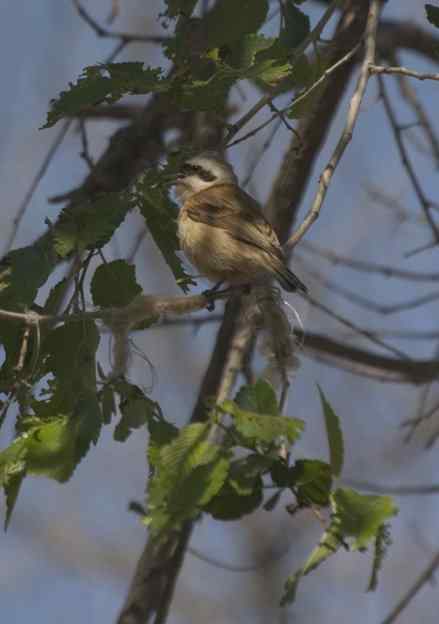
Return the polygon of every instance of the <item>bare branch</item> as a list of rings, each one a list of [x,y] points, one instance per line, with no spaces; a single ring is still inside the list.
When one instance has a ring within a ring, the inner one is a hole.
[[[439,229],[431,214],[432,203],[427,198],[424,193],[409,157],[401,135],[401,129],[397,122],[396,115],[386,89],[381,75],[378,75],[379,93],[383,103],[394,137],[404,167],[427,220],[434,235],[437,244],[439,241]]]
[[[111,31],[101,26],[86,10],[78,0],[72,0],[73,3],[79,15],[94,32],[99,37],[104,38],[117,39],[124,43],[141,42],[148,43],[161,44],[168,39],[167,37],[152,35],[145,35]]]
[[[431,562],[425,570],[420,575],[412,586],[392,611],[382,622],[382,624],[391,624],[396,621],[399,616],[424,585],[431,581],[436,571],[439,567],[439,551],[433,558]]]
[[[355,479],[341,479],[345,485],[374,493],[401,496],[415,496],[434,495],[439,494],[439,484],[430,484],[408,485],[404,484],[398,485],[376,483]]]
[[[421,80],[430,80],[439,81],[439,73],[422,73],[400,66],[387,66],[371,65],[369,70],[373,74],[381,75],[384,74],[403,75],[401,76],[412,77]]]
[[[369,273],[374,273],[381,274],[386,277],[398,279],[422,282],[434,282],[439,281],[439,271],[435,272],[419,272],[401,269],[383,264],[369,261],[364,261],[346,257],[331,250],[325,249],[313,243],[304,240],[301,245],[301,249],[305,251],[314,253],[336,265],[340,264],[354,270]]]
[[[273,91],[265,95],[231,127],[224,142],[224,145],[230,144],[231,139],[261,110],[267,105],[269,105],[275,97],[281,93],[283,88],[283,81],[279,86]],[[342,4],[341,0],[333,0],[322,16],[314,29],[294,51],[294,58],[297,59],[304,53],[309,45],[319,39],[322,32],[337,8]]]
[[[380,9],[380,0],[372,0],[370,4],[365,34],[365,54],[356,88],[350,102],[345,128],[331,158],[321,176],[316,196],[310,210],[302,223],[285,244],[286,249],[292,249],[303,237],[318,217],[335,170],[352,138],[353,131],[360,112],[360,108],[370,75],[369,67],[375,62],[377,27]]]

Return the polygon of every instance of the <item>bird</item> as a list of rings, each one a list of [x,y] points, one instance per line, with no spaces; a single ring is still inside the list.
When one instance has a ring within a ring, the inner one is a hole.
[[[180,205],[178,220],[178,233],[181,249],[200,274],[215,284],[213,291],[226,281],[230,286],[255,285],[276,279],[284,290],[289,292],[300,291],[306,294],[307,288],[287,266],[285,256],[274,228],[264,216],[258,202],[241,188],[231,165],[215,153],[205,152],[184,161],[175,178],[176,195]]]

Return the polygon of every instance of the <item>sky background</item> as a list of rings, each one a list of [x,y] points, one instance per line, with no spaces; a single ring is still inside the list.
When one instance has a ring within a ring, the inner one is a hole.
[[[64,485],[31,477],[24,482],[8,533],[0,536],[0,588],[2,620],[12,622],[114,622],[147,534],[135,516],[127,511],[128,501],[143,499],[147,471],[145,461],[146,430],[136,431],[124,445],[112,440],[112,427],[105,428],[98,445],[78,467],[71,481]],[[209,621],[215,623],[355,622],[361,624],[380,622],[428,563],[437,548],[438,500],[434,497],[399,497],[400,514],[392,524],[393,545],[386,560],[377,593],[365,594],[371,563],[370,555],[339,553],[302,582],[295,605],[281,612],[277,605],[285,577],[299,566],[316,543],[322,528],[310,511],[291,518],[281,504],[272,515],[262,511],[237,523],[220,523],[208,518],[197,525],[191,545],[198,551],[232,565],[257,567],[253,572],[239,573],[215,567],[188,553],[178,585],[170,619],[171,624]],[[77,15],[69,0],[0,1],[0,51],[3,85],[0,107],[0,185],[3,205],[0,216],[0,250],[7,243],[16,211],[60,127],[38,131],[45,121],[49,100],[77,78],[84,66],[104,61],[116,43],[98,38]],[[319,221],[313,227],[307,239],[345,255],[418,270],[431,270],[439,263],[437,249],[405,261],[403,253],[427,241],[429,237],[388,128],[373,78],[369,85],[353,141],[337,170]],[[385,385],[341,372],[302,357],[285,412],[306,421],[306,432],[298,447],[298,456],[327,459],[327,449],[316,386],[319,382],[342,420],[346,451],[344,477],[391,483],[432,483],[437,477],[437,449],[423,450],[428,430],[420,430],[410,445],[404,444],[400,423],[416,414],[420,390],[411,386]],[[187,421],[213,345],[215,328],[209,324],[195,333],[191,328],[156,329],[136,336],[135,341],[154,365],[154,371],[134,355],[129,380],[150,387],[168,419],[180,425]],[[407,283],[333,266],[300,249],[292,264],[317,299],[359,324],[372,328],[437,330],[437,303],[390,316],[376,315],[330,293],[307,273],[308,266],[362,295],[384,302],[399,302],[432,291],[429,285]],[[46,199],[77,186],[86,174],[86,164],[79,158],[80,134],[72,128],[37,190],[21,224],[14,246],[25,246],[45,230],[44,219],[55,219],[60,209]],[[137,277],[146,292],[177,295],[178,288],[151,240],[146,238],[136,257]],[[121,14],[113,28],[125,32],[162,33],[157,15],[164,8],[160,1],[121,0]],[[282,131],[258,167],[248,188],[262,203],[270,193],[271,183],[291,136]],[[287,299],[298,310],[307,329],[364,344],[332,320],[311,309],[296,296]],[[437,621],[438,592],[426,585],[399,620],[403,624]],[[346,111],[345,102],[322,150],[301,209],[302,217],[313,196],[319,175],[340,134]],[[107,258],[128,256],[141,220],[135,215],[129,217],[106,251]],[[422,0],[387,3],[383,17],[416,21],[427,28]],[[430,158],[412,149],[426,194],[437,200],[438,172]],[[228,153],[241,179],[245,177],[251,155],[264,143],[263,133]],[[88,123],[90,149],[96,158],[106,146],[116,124],[102,121]],[[162,61],[159,47],[134,43],[117,60],[140,60],[155,67]],[[438,82],[414,83],[437,126]],[[410,217],[404,221],[369,197],[372,186],[398,201]],[[438,345],[431,341],[395,341],[391,342],[416,357],[431,357]],[[102,24],[110,11],[110,0],[96,0],[83,3]],[[402,124],[414,119],[402,101],[391,78],[387,78]],[[403,63],[420,71],[435,70],[423,58],[405,54]],[[256,93],[244,85],[247,101],[235,92],[232,101],[245,110]],[[3,447],[11,437],[11,417],[0,438]],[[309,3],[314,25],[322,7]],[[432,387],[431,404],[438,400],[437,387]],[[109,348],[105,338],[102,353]]]

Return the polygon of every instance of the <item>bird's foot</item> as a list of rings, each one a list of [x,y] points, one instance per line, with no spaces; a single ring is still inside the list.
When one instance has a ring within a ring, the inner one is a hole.
[[[203,291],[203,296],[207,299],[207,303],[206,308],[209,311],[214,311],[215,309],[215,300],[214,298],[223,283],[222,281],[219,281],[213,288]]]

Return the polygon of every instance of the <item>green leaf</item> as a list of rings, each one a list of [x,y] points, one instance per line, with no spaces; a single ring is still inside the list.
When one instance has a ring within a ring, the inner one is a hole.
[[[281,601],[281,605],[286,605],[295,599],[298,584],[302,577],[306,575],[338,550],[341,545],[348,546],[345,540],[350,539],[350,550],[365,549],[370,542],[382,539],[380,535],[386,522],[397,513],[397,509],[390,497],[384,496],[364,496],[350,489],[338,489],[331,497],[332,516],[330,525],[323,535],[318,545],[312,552],[302,568],[288,578],[285,587],[285,592]]]
[[[230,467],[229,484],[239,495],[247,496],[251,494],[255,488],[258,489],[262,486],[261,475],[268,471],[273,463],[273,458],[255,454],[251,454],[244,458],[232,462]]]
[[[375,542],[374,556],[372,570],[370,579],[367,591],[375,591],[378,585],[378,577],[383,565],[384,560],[387,553],[388,549],[392,542],[388,525],[384,524],[378,529]]]
[[[284,593],[281,600],[281,606],[285,606],[293,602],[296,596],[298,585],[302,577],[306,575],[317,567],[338,550],[340,543],[338,537],[333,534],[331,528],[324,532],[318,546],[314,549],[302,568],[295,573],[289,576],[285,584]]]
[[[428,21],[434,26],[438,28],[439,28],[439,7],[430,4],[426,4],[425,6],[426,14]]]
[[[312,504],[320,506],[326,506],[329,504],[332,481],[331,467],[326,463],[318,460],[298,460],[289,472],[289,486],[293,487],[299,504],[307,505]]]
[[[102,418],[104,424],[110,424],[112,417],[116,410],[115,402],[114,393],[113,389],[111,385],[105,385],[100,393],[99,397],[101,402]]]
[[[146,396],[139,387],[123,381],[116,384],[116,389],[120,396],[119,407],[122,415],[120,421],[115,429],[114,435],[114,439],[121,442],[125,441],[134,429],[137,429],[145,425],[157,415],[158,409],[157,404]]]
[[[102,307],[125,306],[129,304],[142,290],[136,280],[135,270],[135,266],[126,262],[125,260],[116,260],[111,262],[100,265],[96,270],[91,281],[91,292],[94,305]]]
[[[167,7],[166,15],[171,18],[177,17],[181,14],[186,16],[190,16],[193,11],[198,0],[166,0]]]
[[[385,496],[363,495],[349,488],[339,488],[331,497],[332,501],[333,511],[335,515],[335,522],[338,530],[344,537],[353,539],[352,548],[355,550],[365,548],[371,541],[375,539],[379,528],[395,515],[399,512],[391,497]]]
[[[265,21],[268,10],[268,0],[240,0],[239,9],[235,0],[219,0],[211,11],[207,15],[204,21],[204,27],[207,33],[208,45],[209,48],[216,48],[232,42],[237,41],[245,35],[257,32]]]
[[[341,474],[344,458],[344,445],[342,433],[338,416],[334,411],[323,392],[320,386],[318,385],[318,389],[322,406],[324,417],[329,447],[330,461],[333,475],[337,477]]]
[[[76,251],[80,252],[86,249],[103,247],[111,238],[116,230],[122,223],[130,207],[127,194],[123,193],[108,193],[101,195],[94,201],[84,200],[81,205],[76,204],[74,211],[69,206],[63,210],[54,229],[54,246],[58,255],[63,258]]]
[[[50,332],[43,344],[43,356],[46,361],[46,372],[51,372],[54,376],[52,397],[47,401],[36,403],[33,407],[40,418],[54,417],[60,413],[68,415],[72,426],[72,436],[75,442],[75,463],[79,462],[84,457],[92,442],[96,445],[102,424],[102,418],[96,385],[96,353],[100,340],[98,331],[94,323],[88,320],[61,326]]]
[[[143,62],[129,62],[127,63],[111,63],[86,67],[75,84],[70,83],[68,90],[60,93],[58,98],[51,101],[51,109],[48,113],[46,123],[43,128],[52,127],[60,118],[76,116],[85,109],[104,103],[114,103],[123,96],[129,94],[145,94],[160,91],[166,88],[166,80],[161,77],[161,69],[143,68]]]
[[[310,18],[299,9],[291,2],[287,0],[282,9],[283,20],[284,26],[279,37],[281,44],[286,46],[288,48],[293,49],[300,45],[309,34],[310,32]]]
[[[251,513],[261,506],[263,499],[262,481],[259,478],[255,483],[255,487],[249,495],[241,495],[227,482],[216,496],[210,502],[205,510],[216,519],[227,521],[237,520]]]
[[[4,525],[5,532],[8,529],[9,525],[15,505],[17,500],[21,485],[25,476],[25,472],[23,471],[10,476],[7,483],[4,486],[4,490],[6,501],[6,509]]]
[[[172,271],[177,282],[184,292],[188,291],[187,283],[191,280],[184,270],[182,263],[176,253],[179,249],[179,242],[177,234],[177,225],[176,220],[178,213],[177,207],[159,185],[157,175],[152,171],[142,176],[136,184],[135,192],[131,197],[132,205],[138,206],[144,218],[150,233],[168,265]]]
[[[274,443],[280,438],[285,438],[291,444],[297,440],[303,430],[304,426],[303,421],[282,416],[274,416],[270,414],[260,414],[241,409],[234,401],[225,401],[220,408],[232,416],[236,429],[243,439],[251,448],[258,443]]]
[[[11,251],[8,255],[4,257],[0,263],[0,302],[3,307],[14,306],[15,310],[24,306],[30,306],[33,302],[40,287],[46,282],[53,268],[53,259],[45,247],[41,245],[34,245]]]
[[[179,430],[174,425],[163,420],[148,420],[148,428],[150,436],[147,455],[149,464],[152,466],[156,466],[160,459],[160,453],[162,448],[174,440],[178,436]]]
[[[183,428],[175,439],[161,448],[159,457],[154,466],[154,475],[150,481],[148,493],[148,514],[146,521],[152,533],[156,537],[164,531],[179,527],[184,520],[196,517],[222,487],[229,469],[229,459],[221,447],[210,442],[208,438],[211,426],[209,423],[195,423]]]
[[[275,416],[279,415],[279,410],[278,403],[275,391],[272,385],[264,379],[260,379],[254,384],[241,387],[235,398],[235,401],[238,406],[244,410],[255,412],[261,414],[269,414]]]

